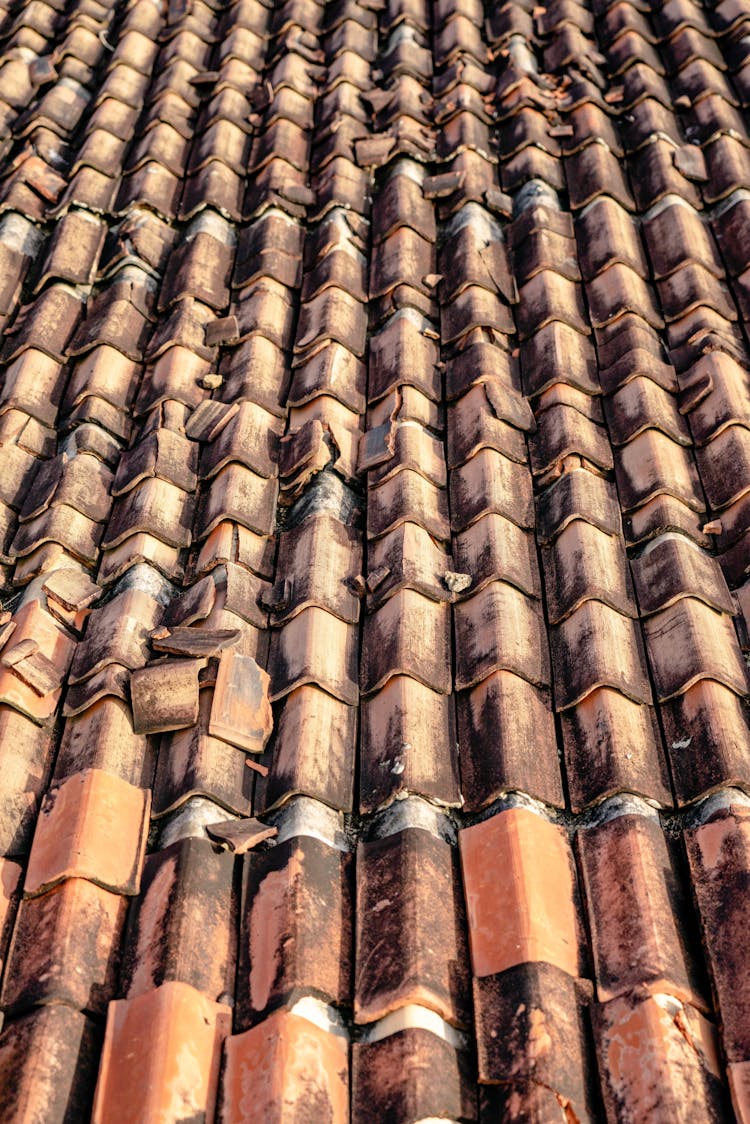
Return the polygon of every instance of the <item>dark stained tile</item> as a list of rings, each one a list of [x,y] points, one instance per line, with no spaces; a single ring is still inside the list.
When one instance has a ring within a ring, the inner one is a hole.
[[[130,913],[128,930],[123,945],[121,980],[123,994],[128,998],[143,995],[169,981],[181,981],[217,1001],[233,992],[236,949],[235,925],[238,905],[234,888],[234,859],[228,852],[216,853],[208,839],[186,838],[148,856],[145,863],[140,894]]]
[[[476,1094],[473,1075],[467,1052],[430,1029],[408,1025],[384,1037],[365,1038],[352,1046],[352,1120],[364,1122],[375,1113],[381,1120],[443,1118],[469,1120],[476,1119]]]
[[[483,1083],[530,1083],[553,1090],[559,1106],[579,1119],[591,1118],[595,1104],[585,1000],[574,979],[554,965],[547,963],[524,963],[498,974],[474,980],[479,1080]],[[539,1035],[550,1045],[548,1049],[538,1050]],[[508,1034],[497,1034],[498,1023],[508,1028]]]
[[[459,805],[460,799],[453,704],[450,697],[436,692],[410,676],[398,675],[389,679],[378,692],[363,702],[361,713],[360,786],[360,810],[366,813],[410,793],[424,796],[444,805]]]
[[[474,596],[456,605],[454,612],[457,647],[455,685],[459,690],[473,686],[497,670],[511,671],[537,686],[549,685],[549,656],[542,615],[537,603],[507,583],[495,581],[485,586]]]
[[[98,1063],[100,1032],[94,1021],[65,1004],[51,1004],[40,1007],[5,1024],[0,1040],[0,1104],[4,1118],[15,1123],[35,1118],[57,1124],[74,1118],[85,1119],[89,1114]]]
[[[588,521],[577,519],[566,527],[556,538],[553,546],[543,551],[549,624],[556,624],[586,601],[592,599],[599,600],[626,616],[636,616],[636,610],[629,570],[622,540],[617,535],[609,535]]]
[[[615,803],[612,811],[623,812],[577,832],[576,842],[586,897],[598,1000],[603,1002],[633,993],[654,995],[664,993],[705,1011],[708,1005],[692,954],[688,937],[691,922],[689,906],[681,884],[680,871],[674,846],[664,834],[655,813],[645,814],[645,807],[630,810],[626,799],[620,809]]]
[[[379,839],[360,842],[357,854],[357,918],[354,999],[354,1018],[359,1023],[372,1022],[412,1003],[430,1008],[455,1025],[466,1026],[469,1019],[468,972],[466,932],[457,855],[450,843],[416,826]],[[377,927],[368,923],[375,909],[378,915]]]
[[[244,878],[235,1015],[237,1030],[251,1026],[267,1011],[300,994],[314,994],[335,1005],[350,1005],[352,984],[353,874],[351,856],[313,836],[302,835],[283,841],[264,852],[251,852],[244,858]]]
[[[705,679],[713,679],[735,691],[741,698],[747,691],[747,674],[731,618],[707,606],[704,601],[687,596],[644,622],[644,630],[657,696],[660,700],[666,700],[682,693],[696,682]]]
[[[479,810],[509,790],[521,790],[552,805],[561,806],[564,801],[554,721],[548,693],[510,671],[500,670],[494,672],[470,690],[459,694],[457,700],[459,756],[464,807],[469,812]],[[532,755],[527,750],[532,743],[535,749]]]
[[[4,986],[0,1000],[5,1011],[11,1014],[42,1004],[62,1003],[91,1014],[102,1015],[116,988],[120,944],[128,899],[103,889],[84,879],[73,877],[38,897],[24,900],[20,906],[8,955]]]
[[[358,689],[356,679],[356,659],[357,629],[324,609],[313,606],[303,610],[272,634],[269,667],[271,675],[271,701],[276,701],[305,683],[315,684],[350,705],[357,705]]]
[[[600,601],[593,600],[585,602],[553,630],[550,638],[555,676],[555,702],[557,710],[564,710],[580,702],[596,688],[604,686],[614,687],[636,702],[651,704],[651,689],[647,673],[643,643],[637,623]],[[613,665],[610,655],[614,651],[618,652],[617,666]]]
[[[700,915],[704,949],[722,1016],[722,1043],[729,1061],[745,1061],[748,1055],[747,990],[744,977],[737,973],[737,965],[742,959],[747,939],[746,899],[741,889],[747,878],[748,811],[744,802],[733,802],[729,793],[704,806],[698,823],[687,826],[684,834],[694,890]]]
[[[669,773],[654,708],[638,703],[614,687],[602,686],[595,689],[560,717],[566,773],[571,804],[575,812],[598,800],[620,792],[633,792],[668,807],[672,801]]]
[[[746,701],[724,685],[712,679],[700,679],[683,693],[661,705],[665,738],[678,804],[685,804],[723,784],[743,786],[748,772],[748,734],[750,722]]]
[[[364,694],[371,694],[394,675],[407,674],[442,694],[450,692],[450,622],[448,606],[443,602],[436,602],[409,588],[403,588],[365,620],[361,672],[361,688]]]
[[[639,558],[633,560],[632,565],[641,614],[649,615],[667,607],[685,597],[698,598],[719,612],[732,614],[734,609],[724,577],[716,560],[696,546],[684,536],[672,536],[651,544]]]

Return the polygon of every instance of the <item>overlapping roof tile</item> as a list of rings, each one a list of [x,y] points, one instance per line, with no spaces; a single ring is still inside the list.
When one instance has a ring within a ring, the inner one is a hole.
[[[13,0],[0,4],[0,325],[3,335],[0,409],[0,1116],[5,1120],[404,1120],[743,1120],[750,1115],[750,1016],[745,992],[750,640],[750,338],[748,14],[738,0],[723,3],[439,0],[210,0]]]

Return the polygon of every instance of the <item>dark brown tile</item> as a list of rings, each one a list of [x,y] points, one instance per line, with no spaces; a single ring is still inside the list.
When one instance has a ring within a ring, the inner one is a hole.
[[[89,1115],[98,1063],[100,1032],[95,1023],[79,1012],[64,1004],[51,1004],[40,1007],[5,1024],[0,1043],[0,1107],[5,1118],[14,1123],[36,1118],[57,1124],[75,1118],[84,1119]]]
[[[385,1037],[371,1038],[355,1043],[352,1049],[352,1121],[363,1122],[375,1114],[382,1120],[442,1118],[469,1120],[476,1119],[476,1094],[473,1075],[467,1052],[454,1046],[451,1042],[428,1029],[408,1025]]]
[[[234,860],[230,853],[217,853],[207,839],[188,838],[167,847],[146,858],[140,894],[130,914],[128,930],[124,941],[121,974],[122,993],[129,998],[144,994],[168,981],[182,981],[216,1001],[233,992],[236,949],[235,924],[238,905],[233,887]]]
[[[590,1062],[590,1050],[585,1001],[574,980],[554,965],[546,963],[526,963],[499,974],[474,980],[479,1080],[483,1083],[527,1082],[554,1090],[556,1102],[566,1114],[582,1120],[591,1118],[596,1104]],[[539,1035],[550,1045],[548,1049],[538,1050]],[[500,1035],[496,1031],[498,1023],[508,1028],[509,1033]],[[556,1119],[547,1114],[536,1119]]]
[[[302,835],[277,844],[265,852],[251,852],[244,858],[245,874],[239,950],[239,969],[235,1013],[237,1029],[251,1026],[264,1013],[297,994],[313,993],[336,1005],[351,1003],[352,941],[352,857],[312,836]]]
[[[433,1010],[452,1023],[465,1026],[469,1017],[468,966],[465,923],[456,851],[448,842],[420,828],[407,828],[387,837],[360,843],[357,855],[357,913],[354,1016],[357,1023],[373,1022],[398,1009],[415,1003]],[[378,925],[369,924],[375,910],[378,914]]]
[[[480,810],[509,790],[519,789],[552,805],[561,805],[564,799],[560,774],[554,720],[548,692],[537,687],[510,671],[495,671],[469,691],[460,693],[457,699],[459,752],[462,791],[467,811]],[[530,743],[536,747],[532,755],[527,751]]]
[[[102,1015],[116,988],[120,946],[128,899],[107,891],[82,878],[70,878],[46,893],[21,903],[8,956],[4,986],[0,1000],[5,1011],[12,1014],[30,1007],[53,1003],[62,1003],[91,1014]]]
[[[656,816],[629,812],[626,802],[620,814],[577,832],[576,841],[586,896],[598,1000],[603,1002],[630,994],[666,994],[705,1011],[709,1008],[688,940],[691,919],[674,845],[664,834]]]

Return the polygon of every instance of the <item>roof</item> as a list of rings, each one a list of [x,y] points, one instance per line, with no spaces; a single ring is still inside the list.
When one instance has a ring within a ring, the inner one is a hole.
[[[4,1121],[178,1122],[673,1121],[750,1120],[750,730],[747,705],[750,608],[750,225],[750,7],[737,0],[702,6],[691,0],[513,0],[484,8],[479,0],[3,0],[0,75],[0,580],[0,957],[0,1115]]]

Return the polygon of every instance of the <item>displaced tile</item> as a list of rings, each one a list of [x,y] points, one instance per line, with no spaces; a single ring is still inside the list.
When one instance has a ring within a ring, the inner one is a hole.
[[[133,729],[136,734],[150,734],[192,726],[198,720],[198,674],[202,661],[193,659],[167,659],[134,671],[130,678],[130,686],[133,711]]]
[[[249,656],[244,656],[234,649],[226,649],[220,657],[209,722],[209,734],[253,753],[262,753],[272,727],[272,717],[268,692],[270,680],[266,672]]]

